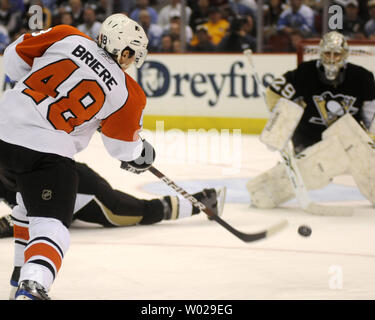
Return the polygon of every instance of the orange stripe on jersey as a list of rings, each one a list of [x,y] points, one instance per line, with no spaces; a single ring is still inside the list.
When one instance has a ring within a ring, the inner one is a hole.
[[[51,246],[45,243],[36,243],[28,248],[24,253],[25,261],[25,263],[31,258],[38,255],[43,256],[49,259],[53,262],[58,272],[60,268],[62,263],[62,259],[58,252]]]
[[[36,35],[33,36],[32,34],[28,33],[24,35],[23,41],[16,45],[16,51],[21,58],[29,65],[32,66],[34,58],[42,56],[47,49],[53,44],[63,39],[68,36],[75,35],[83,36],[88,39],[92,39],[74,27],[66,25],[60,25],[40,32]]]
[[[101,123],[101,130],[104,135],[111,138],[130,142],[139,140],[138,132],[141,128],[141,123],[140,125],[143,110],[146,104],[146,96],[139,84],[126,73],[126,81],[128,93],[128,98],[125,104],[116,112],[111,115]]]
[[[29,232],[27,227],[23,227],[16,225],[13,226],[14,238],[16,238],[25,240],[29,240]]]

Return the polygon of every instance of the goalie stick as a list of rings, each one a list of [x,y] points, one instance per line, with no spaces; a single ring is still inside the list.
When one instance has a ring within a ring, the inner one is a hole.
[[[283,150],[279,150],[289,179],[291,182],[295,195],[300,206],[303,210],[314,215],[335,216],[351,216],[353,213],[353,208],[342,206],[333,206],[318,204],[312,201],[309,196],[305,184],[298,168],[298,167],[291,142],[289,142]],[[265,89],[255,68],[252,57],[252,51],[248,49],[243,51],[251,67],[251,73],[255,79],[267,108],[268,110],[265,94]]]
[[[210,218],[218,223],[238,238],[245,242],[251,242],[266,238],[277,233],[287,226],[288,222],[284,220],[279,223],[274,225],[263,231],[255,233],[244,233],[234,228],[218,216],[214,214],[211,210],[182,188],[177,185],[152,165],[148,170],[157,177],[190,202],[194,206],[198,208],[209,216]]]

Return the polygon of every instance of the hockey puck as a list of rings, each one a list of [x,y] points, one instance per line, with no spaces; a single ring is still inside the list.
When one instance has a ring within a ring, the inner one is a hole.
[[[312,231],[312,230],[309,226],[305,225],[301,225],[300,227],[299,225],[298,232],[301,236],[308,237],[311,235]]]

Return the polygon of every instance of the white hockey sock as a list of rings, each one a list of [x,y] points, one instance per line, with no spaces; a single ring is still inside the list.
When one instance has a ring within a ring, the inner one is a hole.
[[[191,203],[187,200],[181,197],[178,197],[179,201],[179,208],[178,219],[182,218],[191,217],[192,215],[193,207]]]
[[[29,238],[29,229],[28,231],[29,223],[28,218],[26,215],[26,210],[22,205],[18,205],[13,208],[12,213],[13,226],[14,234],[14,267],[21,267],[24,263],[24,250],[28,242]]]
[[[20,281],[25,280],[33,280],[39,283],[48,291],[50,288],[61,266],[64,255],[69,248],[70,240],[69,230],[58,220],[53,218],[33,217],[29,217],[29,230],[30,238],[24,252],[25,263],[21,269]]]
[[[182,197],[176,196],[170,196],[171,207],[171,211],[170,220],[173,220],[192,216],[192,214],[193,208],[191,203],[187,200]]]

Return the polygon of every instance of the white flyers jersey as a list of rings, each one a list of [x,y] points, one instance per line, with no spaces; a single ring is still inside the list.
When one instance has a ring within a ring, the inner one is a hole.
[[[100,127],[104,145],[112,156],[120,160],[127,161],[136,159],[141,153],[143,145],[138,133],[141,129],[142,116],[146,101],[146,97],[142,89],[130,76],[125,73],[113,59],[90,38],[72,26],[60,25],[41,32],[23,35],[6,49],[3,59],[5,73],[13,80],[18,81],[15,87],[6,91],[0,101],[0,139],[10,143],[26,147],[41,152],[52,153],[71,158],[78,152],[86,147],[95,131]]]

